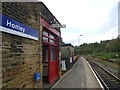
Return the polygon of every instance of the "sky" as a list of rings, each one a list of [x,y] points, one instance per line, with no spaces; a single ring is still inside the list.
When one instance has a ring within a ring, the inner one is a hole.
[[[65,43],[70,43],[74,45],[80,45],[84,43],[90,43],[99,42],[102,40],[110,40],[116,38],[118,35],[118,4],[119,0],[39,0],[43,2],[45,2],[44,3],[57,19],[61,24],[66,24],[66,28],[61,28],[61,35]]]

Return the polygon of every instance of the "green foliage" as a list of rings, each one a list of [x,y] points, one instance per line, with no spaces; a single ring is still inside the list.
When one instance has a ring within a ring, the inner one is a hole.
[[[61,51],[61,57],[62,59],[66,59],[70,57],[70,50],[67,48],[62,48]]]
[[[120,65],[117,63],[109,62],[105,60],[97,59],[99,58],[94,58],[90,56],[86,56],[86,58],[90,58],[89,59],[97,61],[103,64],[116,70],[117,72],[120,67]]]
[[[111,53],[109,53],[103,52],[95,54],[94,54],[91,56],[96,57],[97,57],[101,59],[109,59],[114,58],[112,59],[117,58],[119,57],[117,57],[118,53],[109,52]]]
[[[103,59],[109,59],[114,58],[112,59],[117,58],[115,59],[119,58],[119,57],[118,53],[120,50],[120,39],[118,38],[110,40],[102,41],[99,43],[95,42],[97,43],[91,43],[89,44],[85,43],[79,46],[80,47],[76,46],[75,49],[75,53],[85,55],[91,55],[95,57],[97,57]],[[118,56],[116,56],[117,54]]]

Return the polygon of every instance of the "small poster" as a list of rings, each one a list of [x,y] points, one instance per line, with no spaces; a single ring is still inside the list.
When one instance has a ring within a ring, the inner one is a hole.
[[[60,61],[62,62],[62,70],[66,70],[66,65],[65,60]]]
[[[72,57],[70,57],[70,63],[72,63]]]

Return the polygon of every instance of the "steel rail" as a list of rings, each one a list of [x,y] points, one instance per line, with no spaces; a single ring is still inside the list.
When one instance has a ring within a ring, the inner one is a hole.
[[[105,89],[106,90],[119,89],[120,87],[120,79],[116,76],[111,73],[106,69],[102,67],[96,63],[91,60],[88,60],[87,58],[87,60],[90,64],[96,74],[103,85]],[[96,66],[95,67],[95,65],[96,65]],[[102,74],[101,75],[101,73],[102,73]],[[105,75],[102,75],[103,74]],[[104,76],[104,77],[103,78],[103,76]],[[105,76],[106,76],[106,77],[105,78]],[[112,83],[112,84],[111,85],[111,83]]]

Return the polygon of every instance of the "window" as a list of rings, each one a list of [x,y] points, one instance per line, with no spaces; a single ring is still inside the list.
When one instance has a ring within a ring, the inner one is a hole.
[[[43,42],[51,44],[57,44],[57,38],[56,40],[57,36],[49,32],[45,31],[43,31]]]
[[[44,31],[43,30],[43,35],[44,35],[48,36],[48,32]]]
[[[50,54],[50,59],[51,61],[55,61],[56,59],[56,47],[55,46],[51,46],[50,49],[51,53]]]
[[[55,37],[54,36],[50,34],[50,38],[54,39]]]
[[[55,44],[57,42],[53,40],[50,40],[50,44],[51,43]]]
[[[44,41],[48,42],[48,38],[43,36],[43,41]]]

